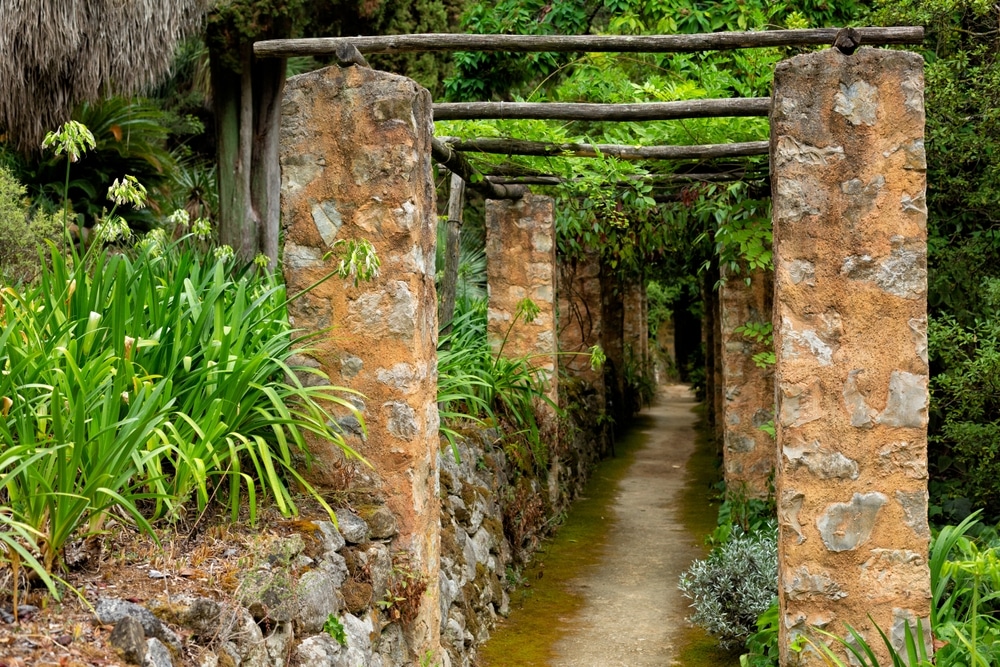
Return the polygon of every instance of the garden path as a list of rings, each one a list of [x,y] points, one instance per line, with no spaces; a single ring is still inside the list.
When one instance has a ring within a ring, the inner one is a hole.
[[[645,441],[619,485],[611,510],[614,518],[599,564],[587,570],[568,587],[584,598],[583,606],[568,624],[570,630],[555,644],[553,667],[627,666],[636,667],[678,664],[676,647],[686,629],[687,601],[677,588],[678,578],[694,559],[704,555],[701,537],[690,534],[681,518],[687,462],[695,450],[695,399],[687,385],[670,385],[661,388],[659,397],[647,411],[641,430]],[[704,512],[714,512],[706,503]]]
[[[716,446],[695,434],[695,400],[688,386],[663,386],[653,406],[638,415],[617,443],[618,455],[598,463],[582,496],[575,501],[564,523],[551,539],[547,539],[521,577],[521,585],[511,593],[511,616],[500,620],[489,641],[480,649],[477,665],[484,667],[632,667],[682,665],[686,667],[731,667],[739,664],[735,656],[720,651],[712,638],[685,622],[689,609],[676,587],[680,573],[705,552],[703,537],[715,528],[717,508],[711,505],[710,486],[716,477]]]

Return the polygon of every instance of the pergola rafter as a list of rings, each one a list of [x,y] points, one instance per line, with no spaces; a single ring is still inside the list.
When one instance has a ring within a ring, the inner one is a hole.
[[[450,138],[445,141],[454,149],[462,152],[529,156],[582,157],[591,158],[609,156],[624,160],[706,160],[710,159],[767,155],[769,150],[769,141],[738,142],[722,144],[641,146],[637,145],[606,144],[562,143],[531,141],[508,138],[486,138],[466,139]]]
[[[454,51],[691,53],[700,51],[799,46],[831,45],[850,55],[860,46],[917,44],[924,40],[924,28],[907,26],[727,32],[674,35],[541,35],[423,34],[268,40],[254,43],[254,54],[259,58],[285,58],[295,56],[323,56],[335,58],[341,65],[369,67],[364,55]],[[491,199],[518,199],[528,192],[527,184],[554,185],[557,178],[548,175],[517,178],[486,177],[471,164],[462,151],[514,155],[594,158],[605,155],[628,160],[696,160],[764,155],[769,151],[767,141],[681,146],[628,146],[624,145],[535,142],[511,138],[449,139],[434,139],[433,156],[438,162],[464,179],[470,188]],[[723,117],[761,117],[770,115],[770,98],[727,98],[629,104],[475,102],[433,104],[434,120],[503,119],[535,119],[569,121],[611,122],[653,121]],[[715,173],[695,175],[672,175],[678,181],[719,181],[733,178]]]
[[[491,102],[439,103],[433,105],[434,120],[527,119],[576,121],[609,121],[616,122],[672,120],[702,118],[767,116],[770,111],[770,98],[724,98],[694,100],[621,104],[545,102],[541,103]]]
[[[363,54],[392,54],[422,52],[472,51],[533,52],[609,52],[684,53],[717,50],[795,46],[831,45],[842,32],[836,28],[704,33],[677,35],[497,35],[434,33],[423,34],[291,39],[258,41],[254,45],[254,53],[258,58],[304,56],[339,56],[343,44],[350,44]],[[871,27],[850,29],[854,48],[858,45],[916,44],[923,41],[924,29],[919,27]]]

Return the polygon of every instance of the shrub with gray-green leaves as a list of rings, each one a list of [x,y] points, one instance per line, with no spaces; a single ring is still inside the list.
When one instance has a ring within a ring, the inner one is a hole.
[[[704,629],[719,640],[721,646],[729,650],[742,646],[748,637],[757,631],[757,617],[768,609],[777,593],[777,532],[773,524],[749,534],[743,533],[738,527],[727,543],[715,548],[706,559],[695,561],[681,577],[679,587],[685,596],[692,600],[691,607],[695,610],[688,620]]]

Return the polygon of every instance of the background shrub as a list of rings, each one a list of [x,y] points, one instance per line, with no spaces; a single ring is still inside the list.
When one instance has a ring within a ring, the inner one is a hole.
[[[982,508],[990,519],[1000,518],[1000,315],[1000,279],[984,279],[981,293],[989,307],[970,324],[963,324],[951,316],[933,317],[929,323],[929,348],[932,367],[930,440],[936,473],[932,482],[932,513],[946,520],[960,519],[975,507]]]
[[[38,250],[45,240],[58,238],[61,231],[61,221],[56,217],[40,213],[30,215],[24,201],[26,190],[6,167],[0,166],[0,280],[10,283],[30,283],[37,277],[39,269]]]
[[[757,619],[763,612],[767,611],[777,593],[777,529],[775,523],[750,535],[737,528],[727,542],[713,550],[706,559],[696,561],[681,577],[679,588],[690,600],[695,611],[689,619],[693,623],[702,627],[717,639],[724,649],[741,648],[748,638],[757,631]]]

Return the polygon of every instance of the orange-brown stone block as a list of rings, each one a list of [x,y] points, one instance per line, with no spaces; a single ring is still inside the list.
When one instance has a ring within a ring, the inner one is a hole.
[[[626,359],[624,344],[624,291],[617,274],[613,269],[605,265],[602,271],[602,321],[601,344],[607,359],[604,367],[605,391],[608,412],[613,419],[616,428],[622,428],[631,415],[626,393],[624,378],[624,371]]]
[[[780,643],[783,664],[824,664],[813,651],[795,655],[786,649],[795,636],[815,626],[846,636],[845,623],[857,629],[880,654],[885,652],[872,620],[900,645],[905,623],[920,618],[928,629],[929,599],[926,446],[928,368],[926,352],[926,225],[924,136],[923,61],[918,55],[901,51],[863,48],[849,56],[832,49],[791,58],[777,66],[771,120],[775,273],[774,306],[778,458]]]
[[[720,290],[721,365],[722,371],[724,445],[723,450],[725,479],[728,490],[751,497],[764,497],[768,495],[770,477],[775,468],[776,452],[774,439],[760,427],[772,421],[774,412],[773,368],[759,366],[753,359],[754,354],[768,351],[768,347],[752,340],[738,329],[749,324],[765,324],[771,321],[772,280],[769,272],[758,270],[750,274],[750,286],[745,283],[745,274],[728,275]]]
[[[488,335],[493,349],[507,357],[530,356],[532,364],[543,373],[547,380],[549,397],[558,402],[557,346],[555,284],[556,279],[554,213],[554,203],[551,197],[529,194],[518,200],[486,201],[487,262],[489,296],[488,317]],[[528,298],[540,309],[533,321],[516,317],[519,303]]]
[[[646,290],[645,281],[637,278],[629,281],[623,286],[623,307],[624,311],[623,330],[626,363],[630,365],[636,375],[644,377],[647,373],[648,329],[646,307]]]
[[[560,367],[568,376],[579,379],[591,385],[600,397],[598,409],[603,410],[604,394],[604,370],[592,368],[589,352],[592,346],[601,344],[602,322],[601,262],[596,252],[590,252],[571,260],[561,259],[558,268],[558,339],[560,354],[559,361]]]
[[[428,585],[418,617],[407,632],[413,658],[438,647],[440,627],[438,603],[439,519],[436,460],[439,445],[436,358],[437,331],[434,262],[436,218],[431,163],[431,99],[429,93],[408,78],[359,67],[332,67],[288,79],[283,105],[281,130],[282,210],[285,239],[283,263],[289,294],[296,294],[336,269],[337,259],[326,257],[338,241],[370,240],[382,263],[378,278],[355,285],[351,279],[330,278],[289,306],[295,327],[320,337],[309,340],[310,354],[331,379],[360,393],[351,399],[365,416],[366,434],[350,414],[339,420],[350,442],[372,466],[358,466],[347,475],[356,483],[375,486],[399,521],[399,533],[392,547],[409,551],[411,563],[427,576]],[[318,482],[329,482],[344,463],[335,447],[313,442]]]

